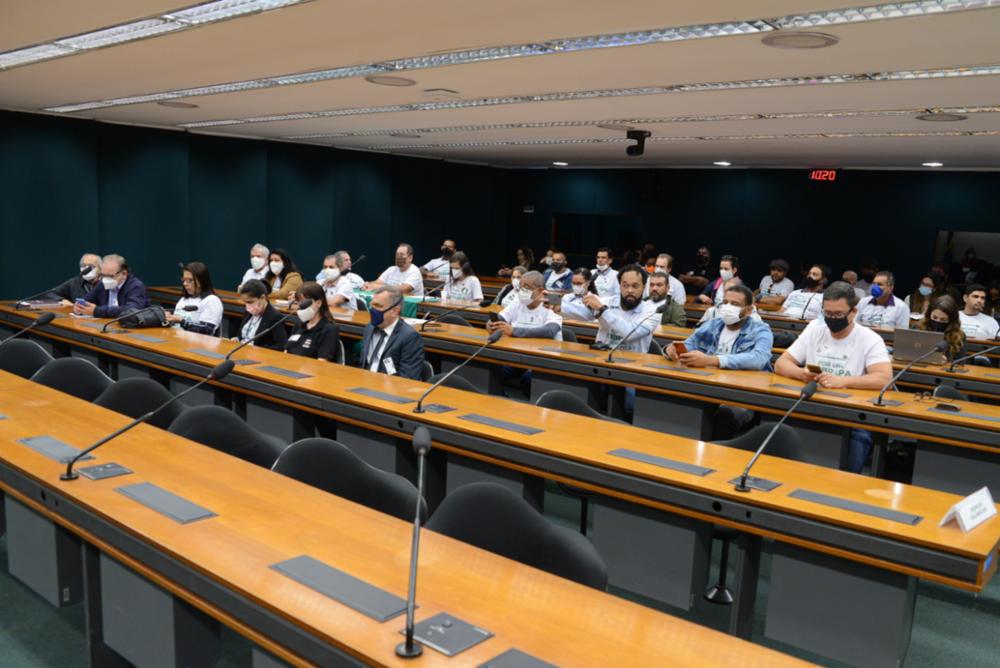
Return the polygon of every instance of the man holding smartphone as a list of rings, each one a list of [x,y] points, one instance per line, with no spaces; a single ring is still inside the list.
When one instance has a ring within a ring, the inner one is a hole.
[[[853,287],[842,281],[832,283],[824,292],[822,299],[822,317],[813,320],[777,361],[775,368],[777,374],[805,382],[815,380],[823,388],[863,389],[880,390],[892,378],[892,366],[888,351],[882,338],[878,334],[855,321],[859,301]],[[851,429],[848,447],[847,471],[860,474],[873,445],[872,435],[868,430]],[[819,367],[821,373],[815,373],[815,366]]]
[[[618,274],[619,284],[619,295],[599,296],[591,292],[583,295],[583,303],[591,309],[599,326],[596,342],[611,347],[616,347],[620,350],[644,353],[648,352],[653,333],[660,323],[660,317],[656,312],[657,304],[642,300],[646,276],[644,270],[635,263],[622,268]]]

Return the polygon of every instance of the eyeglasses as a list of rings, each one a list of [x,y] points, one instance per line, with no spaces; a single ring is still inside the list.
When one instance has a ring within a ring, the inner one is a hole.
[[[836,319],[841,319],[845,318],[849,315],[851,311],[845,312],[831,312],[824,310],[823,314],[825,318]]]

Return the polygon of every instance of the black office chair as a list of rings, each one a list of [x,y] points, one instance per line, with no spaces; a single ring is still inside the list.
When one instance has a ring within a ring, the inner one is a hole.
[[[715,441],[726,440],[735,438],[746,432],[758,422],[756,411],[741,407],[725,405],[719,405],[711,419],[711,439]]]
[[[244,460],[269,469],[287,445],[282,439],[259,432],[231,411],[219,406],[199,406],[190,408],[181,413],[168,428],[170,432],[195,441]]]
[[[482,393],[478,388],[465,378],[456,373],[446,380],[442,386],[476,393]],[[433,384],[437,382],[447,374],[441,373],[431,377],[426,381]]]
[[[80,358],[66,357],[52,360],[39,369],[30,379],[35,382],[72,395],[84,400],[92,402],[114,382],[91,362]]]
[[[436,322],[452,324],[468,327],[472,326],[465,318],[453,313],[451,314],[444,315],[437,319]]]
[[[945,384],[946,385],[938,385],[933,392],[933,396],[937,398],[942,398],[966,401],[968,401],[969,397],[954,386]]]
[[[988,357],[981,355],[977,355],[970,360],[973,365],[985,367],[991,367],[992,365],[990,360]]]
[[[413,521],[418,495],[417,487],[401,476],[375,468],[362,460],[343,444],[333,440],[322,438],[308,438],[290,444],[274,463],[273,471],[341,497],[408,521]],[[427,512],[426,503],[421,499],[421,519],[425,519]]]
[[[136,419],[170,400],[173,396],[163,385],[151,379],[138,377],[119,380],[107,388],[94,402],[95,404],[123,414]],[[185,409],[186,405],[181,402],[175,402],[153,416],[147,423],[162,429],[168,429],[173,422]]]
[[[716,526],[713,529],[713,538],[722,539],[722,549],[718,579],[716,583],[706,589],[704,596],[709,602],[725,605],[731,604],[733,600],[732,594],[727,587],[726,580],[728,565],[728,558],[730,542],[740,536],[740,531],[726,527]],[[798,461],[805,461],[803,448],[798,434],[792,427],[781,425],[768,445],[767,455]],[[773,425],[761,424],[735,439],[714,442],[717,444],[746,451],[751,453],[756,451],[773,427]]]
[[[428,521],[427,528],[478,547],[595,588],[605,590],[607,583],[607,567],[594,546],[584,537],[549,521],[516,493],[498,484],[482,482],[464,485],[449,494]]]
[[[357,298],[356,300],[357,310],[360,312],[368,312],[369,308],[366,301],[362,298]]]
[[[772,329],[773,339],[773,347],[784,349],[790,347],[797,338],[797,334],[791,330],[774,328]]]
[[[430,382],[430,380],[434,375],[434,371],[433,367],[430,362],[424,360],[422,367],[421,380],[425,382]]]
[[[0,369],[24,378],[30,378],[43,366],[54,359],[43,347],[33,341],[20,339],[15,339],[0,347]]]
[[[578,341],[575,333],[570,329],[564,326],[562,329],[562,340],[565,342],[570,342],[577,343]]]

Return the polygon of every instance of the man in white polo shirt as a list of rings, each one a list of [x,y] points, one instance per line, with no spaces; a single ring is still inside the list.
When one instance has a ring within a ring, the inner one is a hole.
[[[875,275],[871,284],[870,296],[864,298],[859,302],[857,320],[862,325],[872,328],[882,328],[892,330],[898,328],[905,329],[909,327],[909,308],[905,302],[894,297],[894,276],[890,271],[882,270]]]
[[[968,339],[980,339],[991,340],[997,338],[1000,325],[996,319],[983,313],[986,301],[986,288],[979,284],[971,284],[966,288],[964,296],[964,308],[959,314],[960,321],[962,329]]]
[[[845,282],[839,281],[833,283],[822,295],[822,317],[813,320],[776,362],[774,370],[777,374],[805,382],[815,379],[822,388],[866,389],[879,390],[892,378],[892,367],[889,353],[881,336],[856,322],[856,309],[858,299],[853,287]],[[848,445],[847,471],[860,474],[873,445],[872,435],[868,430],[851,429]],[[820,366],[821,372],[816,374],[808,369],[809,365]]]
[[[451,258],[457,250],[457,246],[455,241],[450,239],[444,239],[440,250],[441,256],[437,258],[430,260],[420,268],[422,277],[427,280],[438,280],[446,283],[449,277]]]
[[[599,296],[604,297],[614,296],[619,294],[618,272],[611,268],[612,258],[612,253],[610,248],[606,247],[602,247],[598,249],[596,256],[596,269],[592,270],[593,282]]]
[[[385,286],[397,286],[404,295],[423,296],[424,291],[423,282],[420,271],[413,263],[413,247],[407,243],[400,243],[395,253],[395,264],[387,268],[376,281],[366,283],[364,287],[368,290],[373,290]]]

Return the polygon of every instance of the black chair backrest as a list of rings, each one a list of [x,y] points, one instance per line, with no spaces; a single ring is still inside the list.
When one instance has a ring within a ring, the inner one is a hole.
[[[574,332],[570,329],[564,326],[562,329],[562,340],[565,342],[570,342],[577,343],[578,341],[576,336]]]
[[[973,365],[985,367],[991,367],[992,365],[990,360],[987,356],[981,355],[977,355],[972,358],[971,362]]]
[[[940,385],[935,388],[933,392],[934,397],[968,401],[968,396],[957,389],[954,386],[945,384],[946,385]]]
[[[173,396],[163,385],[149,378],[136,377],[119,380],[107,388],[93,403],[133,418],[137,418],[169,401]],[[185,409],[186,405],[178,401],[168,406],[149,419],[147,423],[162,429],[168,429],[171,424]]]
[[[447,496],[427,523],[427,528],[481,548],[595,588],[605,590],[607,583],[607,567],[594,546],[581,534],[553,524],[513,491],[494,483],[472,483],[460,487]]]
[[[170,432],[190,439],[257,465],[270,468],[286,446],[282,439],[258,432],[233,412],[220,406],[200,406],[187,409],[176,418],[169,428]]]
[[[557,410],[598,419],[606,419],[609,418],[591,407],[584,401],[570,392],[563,390],[549,390],[541,395],[534,404],[539,407]]]
[[[33,341],[20,339],[15,339],[0,347],[0,369],[24,378],[30,378],[43,366],[54,359],[43,347]]]
[[[448,314],[441,317],[437,320],[438,322],[459,325],[467,327],[471,327],[471,324],[464,318],[454,313]]]
[[[773,338],[773,347],[778,348],[788,348],[797,338],[797,334],[790,330],[785,330],[778,328],[772,328]]]
[[[427,383],[434,375],[434,371],[433,367],[430,362],[425,360],[422,365],[421,380]]]
[[[356,300],[357,310],[361,312],[368,312],[369,310],[368,306],[366,302],[363,298],[357,298]]]
[[[802,444],[797,431],[787,425],[781,425],[770,442],[764,454],[796,461],[806,461]],[[773,427],[773,424],[761,424],[751,429],[744,434],[727,441],[716,441],[717,444],[752,452],[756,451]]]
[[[446,380],[443,384],[443,386],[466,391],[478,393],[482,393],[478,388],[465,378],[457,373]],[[446,375],[446,373],[441,373],[430,377],[427,382],[434,384]]]
[[[417,487],[401,476],[375,468],[362,460],[343,444],[333,440],[322,438],[307,438],[289,445],[274,464],[273,470],[304,483],[387,514],[409,521],[414,519],[418,494]],[[425,519],[427,511],[426,502],[421,499],[421,517]]]
[[[66,357],[52,360],[39,369],[31,378],[33,381],[88,401],[93,401],[114,382],[92,363],[80,358]]]

